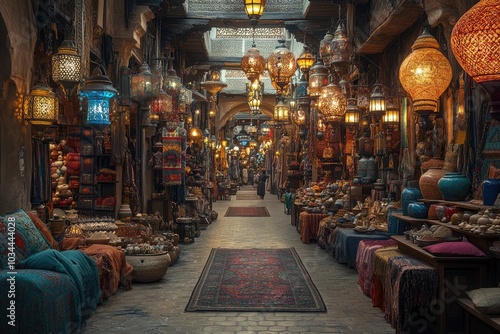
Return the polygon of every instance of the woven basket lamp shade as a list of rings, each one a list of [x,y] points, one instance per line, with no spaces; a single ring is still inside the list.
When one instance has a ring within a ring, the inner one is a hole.
[[[489,94],[491,99],[490,108],[490,113],[495,119],[500,120],[500,2],[497,0],[481,0],[461,17],[455,25],[452,31],[451,38],[451,48],[457,60],[466,73],[485,88]]]
[[[412,47],[412,51],[405,59],[402,63],[399,70],[399,78],[402,85],[405,90],[411,97],[413,101],[413,108],[414,112],[422,116],[426,116],[437,111],[437,101],[442,93],[444,92],[450,83],[452,76],[452,72],[450,64],[448,60],[439,50],[439,45],[436,39],[426,30],[416,39]]]

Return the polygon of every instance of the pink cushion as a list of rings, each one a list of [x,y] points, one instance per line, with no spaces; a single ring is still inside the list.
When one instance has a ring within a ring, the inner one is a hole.
[[[444,242],[424,247],[422,248],[435,255],[450,256],[474,256],[483,257],[487,255],[470,242],[464,241],[457,241],[455,242]]]

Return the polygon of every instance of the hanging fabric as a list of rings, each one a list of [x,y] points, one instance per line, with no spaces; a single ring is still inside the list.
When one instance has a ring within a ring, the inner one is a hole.
[[[46,203],[51,200],[51,190],[50,169],[49,146],[49,142],[33,139],[32,144],[32,158],[33,164],[31,180],[31,202],[33,205]]]

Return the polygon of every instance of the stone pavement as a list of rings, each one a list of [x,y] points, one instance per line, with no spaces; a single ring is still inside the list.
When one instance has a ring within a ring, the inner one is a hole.
[[[100,305],[95,313],[87,322],[81,333],[131,333],[184,333],[188,334],[207,333],[228,334],[275,333],[322,333],[364,333],[383,334],[396,332],[386,323],[382,310],[371,306],[371,299],[363,295],[358,288],[356,271],[336,262],[332,256],[315,244],[302,244],[295,227],[290,224],[290,215],[284,214],[284,204],[279,201],[276,196],[268,193],[263,200],[236,200],[236,195],[230,200],[219,200],[213,203],[213,207],[220,216],[190,244],[180,244],[181,255],[177,262],[169,268],[162,280],[154,283],[134,283],[131,291],[121,290]],[[258,312],[184,312],[192,291],[200,275],[212,248],[281,248],[294,247],[301,258],[313,281],[320,292],[327,308],[326,313]],[[271,217],[223,217],[228,206],[266,206]],[[256,191],[250,186],[243,186],[239,191],[247,193]]]

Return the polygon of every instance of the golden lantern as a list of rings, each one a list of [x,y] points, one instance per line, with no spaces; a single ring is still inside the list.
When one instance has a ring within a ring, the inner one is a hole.
[[[399,70],[399,78],[403,87],[413,100],[413,110],[418,114],[422,116],[427,116],[432,113],[437,111],[437,101],[442,93],[444,92],[450,83],[452,76],[452,72],[450,64],[448,60],[439,50],[439,45],[436,39],[425,29],[421,35],[416,40],[412,46],[412,51],[405,59],[402,63]]]
[[[318,101],[318,108],[322,113],[327,121],[333,123],[337,123],[341,122],[346,111],[346,107],[347,103],[345,96],[341,92],[338,86],[333,83],[329,84],[321,89],[321,94]]]
[[[399,124],[400,120],[400,115],[399,104],[396,98],[388,98],[387,101],[386,113],[383,117],[382,121],[383,125],[387,127],[388,128],[393,128],[397,126]]]
[[[311,98],[316,98],[320,96],[322,87],[328,85],[328,76],[329,72],[327,68],[323,64],[321,60],[318,60],[315,64],[310,70],[309,81],[309,94]]]
[[[455,25],[452,31],[451,38],[451,48],[457,60],[466,73],[469,75],[487,91],[490,96],[490,113],[495,120],[500,120],[500,8],[500,4],[498,0],[481,0],[461,17]]]
[[[385,113],[386,109],[386,101],[380,84],[375,84],[372,92],[369,98],[369,115],[372,115],[375,119],[377,121],[379,120],[381,116]]]
[[[269,56],[267,62],[267,69],[272,79],[275,79],[276,84],[277,84],[282,92],[285,88],[290,82],[291,78],[295,73],[297,67],[296,60],[294,55],[285,45],[285,40],[281,39],[278,45]]]
[[[329,54],[330,58],[329,63],[337,72],[345,68],[348,64],[350,60],[351,54],[351,44],[349,39],[347,36],[347,32],[343,21],[341,21],[338,26],[332,39],[330,43],[329,50]]]
[[[23,118],[28,121],[36,128],[38,133],[43,133],[44,128],[56,122],[58,115],[58,99],[56,98],[54,93],[48,86],[36,85],[31,90],[30,94],[24,97],[23,106]]]
[[[292,113],[292,118],[291,116],[292,122],[293,124],[297,126],[302,126],[306,124],[307,119],[307,115],[303,108],[299,108],[293,112]]]
[[[246,0],[244,1],[245,7],[245,12],[248,17],[253,21],[259,19],[263,13],[265,6],[266,0]]]
[[[357,100],[354,98],[351,98],[347,99],[347,104],[344,121],[346,126],[353,128],[359,127],[360,117],[360,112],[357,106]]]
[[[210,78],[210,80],[203,82],[200,84],[202,88],[206,90],[212,94],[215,95],[222,90],[227,87],[227,84],[219,80],[221,79],[221,74],[219,69],[215,67],[211,69]]]
[[[242,58],[240,64],[242,69],[249,80],[253,82],[259,79],[260,75],[263,73],[266,68],[266,59],[261,55],[259,50],[256,47],[255,43],[253,43],[252,46],[245,54]]]
[[[309,71],[314,64],[316,59],[314,55],[305,48],[301,55],[297,58],[297,64],[299,67],[302,73],[307,77]]]
[[[65,94],[68,95],[72,88],[73,88],[80,82],[81,76],[81,56],[78,54],[77,49],[73,41],[65,40],[59,48],[57,53],[52,56],[52,79],[63,87]]]
[[[188,137],[189,141],[194,142],[199,142],[203,137],[203,133],[201,129],[197,127],[193,126],[195,127],[191,127],[188,132]]]
[[[333,35],[331,30],[329,29],[324,37],[320,42],[320,55],[322,62],[325,66],[330,66],[330,44],[333,38]]]
[[[289,117],[289,110],[285,103],[281,100],[275,105],[273,119],[275,122],[282,123],[287,122]]]

